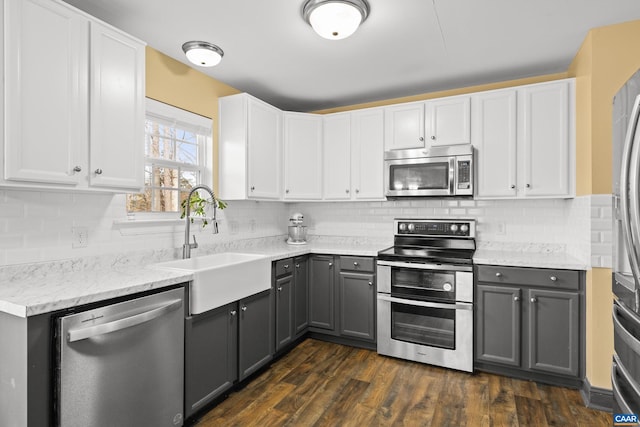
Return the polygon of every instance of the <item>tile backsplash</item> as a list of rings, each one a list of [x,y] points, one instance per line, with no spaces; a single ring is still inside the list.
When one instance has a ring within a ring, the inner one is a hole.
[[[529,250],[564,251],[597,267],[611,267],[611,195],[594,195],[565,200],[504,200],[490,201],[422,199],[370,202],[311,202],[299,203],[231,201],[228,208],[219,212],[220,234],[212,235],[210,226],[203,229],[196,223],[191,227],[201,245],[211,245],[233,241],[286,235],[289,216],[294,212],[303,212],[309,235],[316,238],[349,237],[361,241],[392,241],[392,220],[397,217],[476,218],[478,226],[477,246],[525,247]],[[8,190],[0,190],[0,266],[67,259],[115,253],[170,249],[182,247],[185,227],[176,214],[173,221],[152,223],[130,220],[125,212],[125,195],[81,194]],[[72,230],[76,227],[86,228],[88,236],[87,247],[72,248]]]

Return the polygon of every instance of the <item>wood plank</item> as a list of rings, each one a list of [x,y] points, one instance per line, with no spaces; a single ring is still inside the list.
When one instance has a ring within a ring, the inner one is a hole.
[[[543,403],[539,400],[528,398],[517,395],[514,397],[517,409],[518,423],[521,427],[529,426],[538,427],[547,427],[548,425],[545,412],[543,407]]]

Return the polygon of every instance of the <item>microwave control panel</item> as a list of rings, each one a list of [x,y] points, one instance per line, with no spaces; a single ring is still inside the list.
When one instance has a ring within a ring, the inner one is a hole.
[[[458,176],[457,189],[469,189],[471,185],[471,161],[467,160],[462,161],[458,161]]]

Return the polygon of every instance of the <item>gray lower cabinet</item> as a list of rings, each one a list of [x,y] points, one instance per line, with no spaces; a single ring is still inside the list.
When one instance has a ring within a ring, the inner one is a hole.
[[[340,335],[345,336],[368,340],[374,340],[376,335],[375,326],[375,297],[376,295],[374,283],[375,281],[373,273],[357,273],[349,271],[340,271],[339,293],[340,309]]]
[[[308,257],[305,257],[294,258],[294,298],[295,302],[294,307],[294,333],[296,336],[300,336],[306,332],[309,325],[309,290]]]
[[[582,274],[576,271],[512,267],[478,266],[476,290],[476,362],[482,367],[486,365],[503,366],[527,372],[574,378],[583,377],[583,362],[584,330],[580,323],[584,316],[584,280]]]
[[[294,276],[290,274],[283,277],[276,279],[275,284],[276,325],[276,351],[279,350],[292,342],[294,338],[293,322],[294,316]]]
[[[335,301],[335,261],[333,256],[319,255],[315,255],[310,258],[309,315],[309,326],[320,329],[326,332],[332,332],[336,331]]]
[[[274,263],[274,276],[273,280],[275,300],[275,350],[278,351],[290,344],[307,331],[308,323],[308,281],[307,256],[291,258],[280,260]]]
[[[189,417],[208,403],[229,389],[238,378],[237,360],[238,350],[238,304],[235,302],[199,315],[187,317],[185,324],[185,339],[188,344],[185,348],[185,416]]]
[[[273,312],[272,295],[271,290],[267,290],[239,301],[239,322],[238,345],[239,380],[242,380],[258,370],[272,360],[274,352]]]

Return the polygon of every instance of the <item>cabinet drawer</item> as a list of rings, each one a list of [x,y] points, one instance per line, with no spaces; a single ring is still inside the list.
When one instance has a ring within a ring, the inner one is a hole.
[[[516,284],[529,286],[546,287],[577,290],[579,289],[579,272],[571,270],[529,268],[519,267],[492,266],[481,265],[477,267],[477,281],[482,282]]]
[[[284,275],[291,274],[293,271],[294,265],[293,258],[285,258],[287,259],[283,259],[276,262],[276,277],[279,277]]]
[[[374,272],[375,263],[374,262],[374,258],[370,257],[340,256],[340,270],[360,271],[365,272]]]

